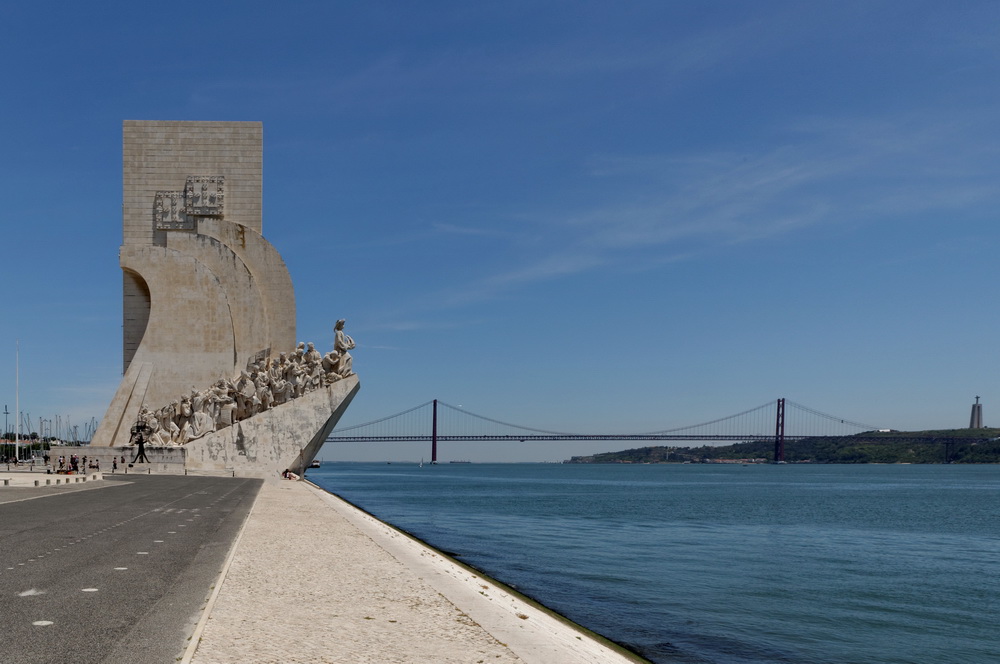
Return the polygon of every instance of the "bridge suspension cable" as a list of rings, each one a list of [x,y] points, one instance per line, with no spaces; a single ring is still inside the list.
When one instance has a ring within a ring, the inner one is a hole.
[[[863,431],[869,431],[876,430],[880,427],[856,422],[828,414],[789,400],[786,400],[787,405],[793,407],[798,410],[809,414],[817,418],[836,424],[844,425],[846,427]]]
[[[759,406],[728,416],[692,425],[670,429],[651,432],[646,435],[657,435],[674,434],[701,428],[706,428],[711,426],[732,423],[744,424],[749,420],[753,421],[753,426],[748,428],[744,426],[742,432],[752,431],[756,433],[766,432],[770,426],[773,430],[775,401],[770,401]]]
[[[560,432],[534,428],[509,423],[474,413],[463,408],[456,407],[439,400],[437,405],[444,406],[453,411],[462,415],[467,416],[492,424],[528,432],[543,434],[560,435],[576,435],[565,432]],[[490,434],[495,434],[495,431],[491,431]]]
[[[496,441],[591,440],[732,441],[776,440],[776,420],[780,422],[780,435],[791,439],[807,437],[849,435],[876,430],[872,426],[839,417],[790,401],[786,405],[801,417],[786,417],[783,400],[773,401],[727,416],[696,424],[644,433],[571,433],[521,425],[486,416],[437,400],[432,400],[397,413],[363,423],[337,429],[328,437],[328,441],[354,442],[381,441],[391,442],[448,440],[453,441],[492,440]]]
[[[397,413],[356,425],[336,429],[336,433],[327,439],[340,437],[343,433],[351,431],[366,430],[366,437],[378,437],[382,435],[391,435],[395,436],[404,428],[418,424],[425,430],[427,426],[427,419],[422,421],[415,414],[433,403],[429,401]]]

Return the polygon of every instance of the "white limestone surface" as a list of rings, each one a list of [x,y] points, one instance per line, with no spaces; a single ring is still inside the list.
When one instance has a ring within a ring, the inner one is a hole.
[[[286,468],[301,474],[312,460],[341,417],[360,387],[359,379],[355,374],[217,431],[187,443],[185,447],[185,468],[194,471],[235,471],[239,476],[276,477]]]
[[[244,529],[224,581],[209,614],[191,662],[195,664],[316,662],[323,663],[442,663],[615,664],[640,661],[617,652],[559,620],[333,496],[304,482],[269,482],[264,485]]]

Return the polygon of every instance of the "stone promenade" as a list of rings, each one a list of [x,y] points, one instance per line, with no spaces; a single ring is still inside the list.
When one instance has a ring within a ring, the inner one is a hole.
[[[221,586],[217,588],[183,661],[197,664],[252,663],[323,663],[410,662],[444,663],[613,664],[646,661],[612,648],[481,577],[309,483],[266,481],[236,544]]]

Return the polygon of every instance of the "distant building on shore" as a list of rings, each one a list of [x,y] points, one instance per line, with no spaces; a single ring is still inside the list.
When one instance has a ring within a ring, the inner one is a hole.
[[[982,404],[979,402],[980,396],[975,396],[976,401],[972,406],[969,429],[976,429],[983,428],[982,411]]]

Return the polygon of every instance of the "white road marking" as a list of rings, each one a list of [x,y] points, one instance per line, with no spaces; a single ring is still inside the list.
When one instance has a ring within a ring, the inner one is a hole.
[[[39,620],[41,621],[34,621],[31,625],[38,626],[48,626],[53,624],[53,622],[51,621]]]

